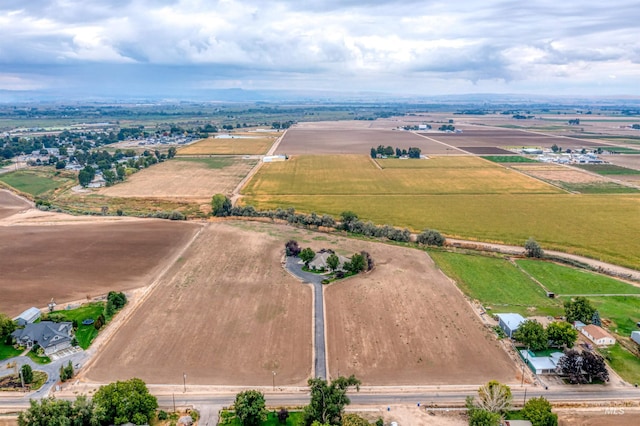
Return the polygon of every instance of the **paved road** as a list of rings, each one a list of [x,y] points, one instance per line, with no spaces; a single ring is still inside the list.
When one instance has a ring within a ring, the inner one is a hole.
[[[326,358],[325,335],[324,310],[323,291],[322,280],[326,277],[322,275],[306,272],[302,270],[302,265],[298,263],[300,259],[288,256],[286,259],[286,267],[288,271],[306,283],[312,284],[314,291],[314,349],[315,355],[314,366],[315,376],[318,378],[326,379]]]

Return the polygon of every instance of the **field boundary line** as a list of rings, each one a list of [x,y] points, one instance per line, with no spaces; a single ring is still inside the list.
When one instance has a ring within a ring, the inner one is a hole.
[[[470,153],[459,148],[440,141],[419,133],[415,132],[410,132],[418,136],[434,142],[438,143],[447,147],[461,152],[465,155],[475,156],[479,156],[478,155]]]
[[[153,281],[143,289],[141,294],[136,299],[133,303],[128,303],[124,308],[105,329],[102,335],[98,335],[91,346],[86,352],[89,356],[89,360],[84,364],[81,372],[78,376],[78,379],[86,379],[85,375],[97,358],[100,349],[108,344],[119,329],[127,323],[138,309],[149,297],[157,288],[162,280],[170,269],[174,266],[178,259],[189,249],[205,228],[206,225],[202,224],[193,236],[184,246],[184,247],[171,258]]]
[[[383,170],[384,170],[376,160],[370,157],[371,162],[373,163],[375,167],[382,171]]]
[[[532,275],[518,265],[513,258],[509,257],[508,260],[514,267],[524,273],[530,279],[541,287],[545,292],[549,293],[549,290],[537,279]]]

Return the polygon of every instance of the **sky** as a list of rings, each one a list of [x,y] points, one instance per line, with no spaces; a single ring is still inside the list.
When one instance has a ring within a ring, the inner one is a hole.
[[[42,92],[122,97],[136,95],[183,96],[219,89],[324,91],[350,93],[365,92],[422,96],[483,93],[598,96],[640,96],[640,9],[636,0],[552,0],[450,0],[446,1],[314,0],[0,0],[0,91],[28,94]]]

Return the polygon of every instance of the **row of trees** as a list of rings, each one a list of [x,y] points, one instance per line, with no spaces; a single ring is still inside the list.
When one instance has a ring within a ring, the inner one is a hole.
[[[402,149],[398,147],[394,148],[391,146],[386,146],[380,145],[376,148],[372,147],[370,151],[370,156],[375,159],[378,155],[382,156],[391,157],[395,156],[396,157],[407,156],[410,158],[420,158],[421,152],[420,148],[414,147],[410,147],[407,149]]]
[[[127,381],[117,382],[100,387],[91,400],[84,396],[77,397],[75,401],[59,400],[52,398],[30,401],[30,408],[20,414],[18,418],[18,426],[39,426],[62,425],[87,426],[118,425],[130,422],[137,425],[148,424],[153,417],[158,406],[157,399],[149,393],[145,383],[141,379],[134,378]]]
[[[368,252],[362,251],[359,253],[354,253],[349,261],[345,261],[341,266],[339,257],[332,251],[326,260],[327,265],[331,272],[336,272],[336,278],[343,278],[344,274],[339,274],[341,269],[352,275],[358,274],[359,272],[372,270],[374,266],[374,261]],[[305,267],[309,269],[309,263],[316,257],[316,253],[309,247],[302,249],[295,240],[289,240],[285,245],[285,252],[287,256],[294,256],[298,257],[305,263]]]
[[[571,348],[577,339],[578,333],[576,329],[570,324],[563,321],[553,322],[548,325],[546,329],[537,320],[527,320],[519,326],[519,327],[513,334],[514,339],[524,344],[529,348],[535,351],[544,350],[551,346]]]

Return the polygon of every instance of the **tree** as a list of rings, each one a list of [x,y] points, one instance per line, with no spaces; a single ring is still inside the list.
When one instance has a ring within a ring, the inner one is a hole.
[[[602,325],[599,313],[597,310],[595,310],[592,316],[591,323],[600,327],[602,326]]]
[[[301,250],[296,240],[289,240],[285,245],[285,251],[287,256],[297,256],[299,255]]]
[[[278,412],[277,414],[278,420],[280,424],[286,424],[287,420],[288,419],[290,415],[288,410],[285,408],[281,408]]]
[[[410,147],[408,151],[408,154],[409,158],[414,158],[412,159],[420,158],[421,152],[420,148],[414,147]]]
[[[523,417],[531,422],[533,426],[558,426],[558,419],[557,414],[552,413],[552,405],[543,397],[539,397],[537,398],[531,398],[525,403],[521,413]]]
[[[419,244],[435,246],[444,246],[445,238],[436,230],[426,229],[416,237]]]
[[[355,274],[356,274],[364,270],[367,266],[367,262],[363,255],[359,253],[353,254],[349,263],[348,264],[348,269],[345,265],[345,269],[346,269]]]
[[[87,165],[79,172],[78,179],[81,186],[85,187],[89,185],[94,178],[95,176],[95,169],[92,167]]]
[[[376,157],[377,159],[377,153],[376,149],[372,147],[370,153],[371,158],[375,159]]]
[[[496,381],[490,381],[478,389],[478,399],[477,408],[488,411],[492,413],[504,413],[510,408],[512,399],[511,391],[509,386],[500,383]]]
[[[59,371],[60,379],[63,383],[64,382],[71,379],[74,375],[74,369],[72,364],[70,360],[67,366],[65,366],[61,365]]]
[[[565,317],[567,322],[572,323],[576,321],[580,321],[587,324],[592,320],[595,310],[587,298],[579,296],[572,300],[568,300],[564,302]]]
[[[552,151],[555,153],[556,153],[562,149],[560,148],[559,148],[557,144],[553,144],[551,147]]]
[[[525,243],[524,247],[525,249],[525,253],[526,257],[537,258],[542,258],[544,254],[543,250],[540,246],[533,238],[529,238]]]
[[[66,166],[66,161],[62,160],[60,160],[56,162],[55,167],[56,170],[60,170],[65,168]]]
[[[548,340],[552,342],[553,345],[560,346],[564,346],[569,348],[573,346],[578,337],[578,333],[576,329],[570,324],[566,322],[551,322],[547,327],[546,331]]]
[[[369,271],[373,269],[375,265],[375,263],[373,259],[370,254],[366,251],[361,251],[360,254],[364,257],[366,265],[366,270]]]
[[[370,423],[365,419],[358,415],[354,413],[348,413],[350,414],[345,414],[342,419],[342,426],[370,426]]]
[[[170,147],[168,150],[167,154],[167,158],[174,158],[176,154],[177,151],[175,147]]]
[[[310,403],[304,410],[305,425],[310,425],[315,421],[326,424],[335,425],[340,425],[341,423],[344,407],[350,403],[347,393],[348,389],[354,387],[359,392],[360,381],[352,375],[348,378],[341,376],[328,384],[326,380],[318,378],[307,380],[311,391],[311,399]]]
[[[469,426],[499,426],[500,424],[501,418],[500,414],[490,412],[486,410],[476,408],[468,411],[469,417]]]
[[[15,322],[11,318],[4,314],[0,312],[0,341],[8,336],[15,330],[16,326]]]
[[[158,407],[157,399],[149,393],[145,383],[141,379],[133,378],[127,381],[119,381],[105,386],[101,386],[92,399],[96,408],[96,416],[101,425],[114,424],[118,425],[129,422],[136,424],[146,424],[155,415],[155,411]]]
[[[30,365],[26,364],[21,367],[21,374],[24,384],[31,384],[33,380],[33,371]]]
[[[108,300],[105,306],[104,312],[104,316],[107,318],[111,318],[114,315],[116,310],[115,309],[113,302],[110,300]]]
[[[349,231],[351,230],[351,226],[358,218],[357,214],[351,211],[343,211],[341,214],[342,229]]]
[[[231,200],[223,194],[215,194],[212,198],[211,204],[212,206],[212,215],[218,217],[224,217],[229,216],[232,208]]]
[[[306,267],[308,267],[309,262],[313,260],[315,257],[315,253],[312,249],[307,247],[307,248],[301,250],[299,254],[300,259],[304,262]]]
[[[116,310],[122,309],[125,305],[126,305],[127,301],[126,295],[122,292],[109,291],[108,295],[107,300],[111,302]]]
[[[237,394],[234,403],[235,412],[242,425],[247,426],[257,426],[267,419],[267,412],[265,408],[265,404],[264,395],[260,392],[256,390],[247,390]]]
[[[582,369],[586,377],[586,379],[590,384],[595,379],[600,381],[605,382],[609,380],[609,376],[607,368],[605,363],[602,357],[593,352],[583,351],[582,354]]]
[[[94,404],[84,396],[78,396],[74,402],[63,400],[57,400],[52,397],[39,400],[34,399],[30,400],[30,407],[25,411],[20,413],[18,420],[18,426],[64,426],[68,425],[79,426],[93,426],[97,424],[94,413]]]
[[[332,254],[328,256],[326,262],[328,267],[333,271],[337,270],[339,266],[340,262],[339,257],[334,253],[332,253]]]
[[[564,355],[559,359],[557,369],[560,374],[567,376],[571,383],[583,383],[582,366],[582,360],[579,351],[572,349],[564,350]]]
[[[548,342],[548,338],[543,326],[535,320],[525,320],[512,335],[514,339],[524,344],[534,351],[543,350],[547,348]]]

